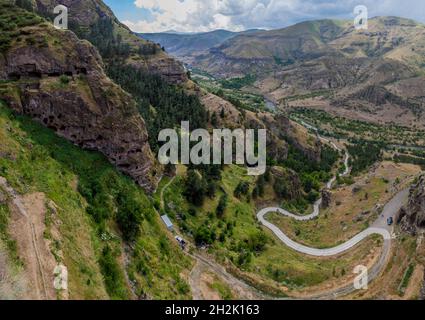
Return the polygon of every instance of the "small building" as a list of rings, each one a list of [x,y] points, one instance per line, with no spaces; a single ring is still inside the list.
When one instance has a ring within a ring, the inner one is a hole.
[[[161,215],[161,218],[164,223],[169,231],[173,231],[174,227],[170,219],[167,215],[163,215],[162,217]]]

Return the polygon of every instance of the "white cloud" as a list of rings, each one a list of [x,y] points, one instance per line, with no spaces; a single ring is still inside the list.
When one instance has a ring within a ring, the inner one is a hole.
[[[241,29],[232,24],[231,18],[221,13],[218,7],[220,0],[209,1],[193,0],[136,0],[135,4],[137,7],[150,10],[152,17],[149,21],[124,21],[132,30],[140,32],[153,32],[173,29],[179,31],[207,31],[220,28],[233,29]]]
[[[354,7],[360,4],[366,5],[371,15],[399,15],[424,21],[421,13],[425,12],[425,1],[421,0],[407,0],[365,0],[361,1],[355,0],[343,0],[339,1],[329,0],[135,0],[134,4],[139,8],[143,8],[149,11],[151,16],[149,20],[131,21],[123,21],[133,30],[139,32],[158,32],[168,30],[199,32],[217,29],[240,30],[254,28],[280,28],[307,19],[336,18],[351,18]]]

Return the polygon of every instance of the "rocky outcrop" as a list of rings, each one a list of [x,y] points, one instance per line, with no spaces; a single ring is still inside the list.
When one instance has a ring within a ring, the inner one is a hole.
[[[52,129],[59,135],[84,148],[102,152],[118,169],[132,177],[137,183],[148,191],[152,191],[156,188],[158,179],[161,173],[149,146],[145,123],[137,110],[134,100],[125,92],[105,75],[102,60],[94,47],[86,41],[80,41],[71,31],[59,31],[45,23],[20,29],[21,40],[13,45],[7,52],[0,56],[0,80],[9,80],[6,91],[3,87],[2,96],[16,112],[30,116],[47,127]],[[42,45],[33,45],[39,43],[39,39],[43,39]]]
[[[389,92],[386,88],[379,86],[368,86],[368,87],[358,92],[350,98],[355,99],[365,100],[375,105],[383,105],[387,103],[391,103],[400,104],[402,103],[402,99]]]
[[[333,105],[337,106],[340,105],[347,105],[351,102],[356,101],[361,101],[369,103],[375,106],[392,105],[411,110],[415,114],[420,115],[423,111],[423,103],[407,99],[407,100],[391,92],[384,87],[380,86],[372,85],[360,90],[353,94],[340,101],[333,101]]]
[[[322,146],[319,140],[312,137],[306,130],[306,129],[292,122],[286,115],[282,114],[275,115],[274,121],[270,123],[270,128],[274,131],[279,135],[284,137],[298,150],[310,160],[316,162],[320,162],[321,158],[321,150]]]
[[[181,84],[185,83],[188,79],[187,72],[181,63],[176,60],[160,50],[159,49],[158,53],[151,57],[145,57],[145,60],[131,60],[127,61],[128,64],[138,69],[145,70],[146,72],[159,75],[169,83],[174,84]]]
[[[198,95],[202,104],[203,104],[209,113],[219,115],[223,109],[225,113],[224,119],[217,115],[217,123],[214,127],[234,129],[240,128],[253,129],[267,129],[267,157],[276,161],[281,162],[287,159],[288,151],[288,146],[286,142],[283,138],[283,132],[275,125],[271,127],[271,123],[276,123],[272,115],[266,112],[256,113],[244,110],[242,112],[229,102],[220,97],[214,95],[200,90],[194,83],[191,88],[191,92]]]
[[[330,190],[328,189],[323,189],[321,195],[322,193],[322,201],[321,208],[324,209],[329,208],[331,204],[332,200],[332,194]]]
[[[176,84],[183,83],[188,80],[187,74],[182,64],[162,51],[160,46],[149,41],[144,40],[139,37],[117,19],[111,9],[100,0],[36,0],[36,11],[47,18],[53,18],[53,9],[60,4],[66,6],[69,10],[69,28],[81,36],[85,38],[90,34],[90,30],[93,30],[95,25],[102,21],[109,20],[114,28],[114,33],[120,35],[120,43],[128,45],[131,53],[130,57],[126,57],[126,63],[139,69],[162,76],[168,82]],[[117,39],[104,39],[113,43]],[[150,50],[155,47],[154,51]]]
[[[217,123],[216,127],[225,128],[267,129],[267,150],[268,158],[280,162],[286,160],[288,156],[288,141],[298,150],[310,160],[318,163],[321,159],[321,150],[322,146],[319,140],[313,137],[302,127],[297,125],[293,122],[284,114],[279,114],[275,115],[268,112],[255,112],[244,110],[239,110],[229,102],[217,96],[192,87],[191,92],[198,95],[209,113],[219,115],[223,109],[226,116],[222,119],[217,115]]]
[[[425,228],[425,175],[422,175],[412,186],[410,190],[409,199],[407,205],[401,209],[399,216],[398,221],[403,231],[412,234],[417,234],[418,231]]]
[[[96,23],[100,19],[106,17],[110,17],[115,19],[113,20],[117,20],[114,16],[113,12],[100,0],[35,0],[35,8],[37,12],[44,15],[50,17],[54,15],[54,8],[59,5],[63,5],[68,8],[69,20],[76,25],[87,28]]]
[[[280,139],[272,134],[268,131],[267,134],[267,157],[274,160],[278,162],[281,162],[285,161],[288,157],[288,146],[286,142],[285,141]]]
[[[303,189],[301,181],[297,173],[289,169],[284,169],[281,167],[271,167],[271,175],[274,182],[274,190],[278,199],[295,200],[301,198],[303,195]]]

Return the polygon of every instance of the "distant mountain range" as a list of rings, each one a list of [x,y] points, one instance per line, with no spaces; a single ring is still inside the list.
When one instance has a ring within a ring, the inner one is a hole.
[[[211,48],[207,54],[199,57],[197,62],[216,74],[225,77],[241,75],[245,74],[248,70],[255,73],[268,71],[307,61],[323,58],[374,59],[378,58],[395,60],[413,67],[421,67],[425,60],[425,50],[423,46],[425,42],[425,26],[412,20],[395,17],[380,17],[369,20],[369,30],[356,30],[352,21],[330,20],[323,20],[303,22],[287,28],[246,34],[240,34],[225,41],[217,47]],[[220,67],[214,65],[220,63]]]
[[[424,124],[425,98],[425,26],[412,20],[396,17],[377,17],[369,20],[369,30],[356,30],[352,21],[334,20],[307,21],[283,29],[266,31],[258,30],[236,34],[221,30],[204,34],[190,35],[158,35],[149,39],[162,43],[169,52],[177,56],[183,61],[218,78],[231,78],[248,76],[255,81],[248,87],[258,90],[280,104],[290,106],[315,106],[365,120],[376,120],[380,122],[394,122],[407,125]]]
[[[139,36],[145,39],[159,44],[164,47],[167,52],[180,58],[197,55],[212,48],[220,45],[227,40],[239,35],[250,34],[262,31],[258,29],[254,29],[241,32],[235,32],[224,30],[216,30],[211,32],[199,33],[181,33],[172,30],[162,33],[140,33]]]

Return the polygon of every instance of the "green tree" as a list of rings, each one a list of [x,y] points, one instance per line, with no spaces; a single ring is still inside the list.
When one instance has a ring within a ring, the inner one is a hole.
[[[207,187],[200,173],[194,170],[189,170],[187,173],[187,177],[185,183],[185,189],[184,194],[188,201],[196,206],[202,206],[204,201]]]
[[[243,181],[239,183],[234,192],[234,195],[235,197],[240,199],[243,196],[248,194],[249,192],[249,187],[250,187],[248,182]]]
[[[24,9],[29,11],[33,11],[33,7],[32,2],[31,0],[16,0],[15,4],[20,7]]]
[[[216,212],[217,217],[222,218],[224,214],[227,207],[228,199],[228,198],[227,194],[225,194],[220,197],[219,203],[217,207]]]
[[[207,225],[202,225],[196,232],[194,238],[197,245],[201,245],[205,244],[209,245],[213,243],[216,239],[216,237],[215,230],[206,226]]]
[[[137,201],[135,196],[131,193],[124,192],[119,195],[117,201],[119,205],[116,218],[119,227],[123,235],[124,240],[130,242],[135,241],[140,234],[140,225],[143,219],[142,205]]]

